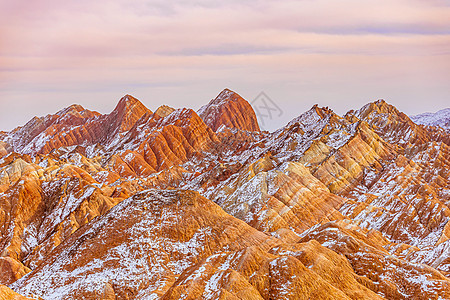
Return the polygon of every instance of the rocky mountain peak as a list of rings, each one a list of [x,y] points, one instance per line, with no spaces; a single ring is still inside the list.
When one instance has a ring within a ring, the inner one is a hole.
[[[407,116],[402,113],[394,106],[388,103],[384,100],[383,99],[379,99],[379,100],[367,104],[357,111],[356,110],[355,115],[360,119],[373,118],[378,117],[381,115],[402,116],[402,117]]]
[[[230,128],[235,128],[247,131],[260,131],[255,112],[249,103],[237,93],[228,89],[224,89],[217,97],[213,99],[206,105],[200,108],[197,113],[209,127],[215,131],[223,125]]]
[[[140,117],[147,113],[153,113],[136,98],[128,94],[121,98],[114,110],[109,114],[107,118],[110,125],[111,129],[120,132],[122,132],[130,130]]]
[[[322,118],[326,118],[324,117],[329,116],[335,115],[334,111],[331,109],[327,107],[319,107],[318,104],[315,104],[312,108],[317,114],[319,116]]]
[[[222,101],[236,101],[243,98],[240,95],[233,91],[227,88],[226,88],[220,92],[218,96],[212,100],[212,103],[218,105],[219,103],[220,105]]]
[[[175,109],[171,107],[166,105],[163,105],[159,107],[158,108],[155,112],[155,114],[163,118],[167,116],[172,113]]]
[[[149,110],[138,99],[132,96],[127,94],[119,100],[119,101],[115,108],[111,113],[111,114],[120,115],[124,115],[131,114],[136,112],[138,113],[142,111],[144,111],[148,112]]]
[[[332,110],[327,107],[321,107],[317,104],[315,104],[307,111],[303,113],[289,122],[285,127],[289,127],[297,123],[301,125],[301,127],[307,128],[308,127],[316,127],[319,123],[323,123],[323,126],[331,117],[336,115],[333,110]]]
[[[80,113],[86,110],[85,109],[83,106],[82,106],[78,104],[73,104],[69,106],[63,109],[62,109],[56,113],[56,115],[61,116],[66,115],[64,114],[69,114]]]
[[[247,101],[227,88],[197,113],[189,108],[174,109],[163,105],[153,113],[134,97],[126,94],[111,113],[102,115],[73,105],[57,113],[34,119],[10,133],[0,133],[0,299],[22,299],[16,292],[27,297],[47,299],[394,299],[450,299],[450,204],[450,135],[442,128],[416,125],[404,114],[383,100],[376,101],[341,117],[328,108],[315,105],[275,132],[250,131],[257,118],[247,119],[253,111]]]

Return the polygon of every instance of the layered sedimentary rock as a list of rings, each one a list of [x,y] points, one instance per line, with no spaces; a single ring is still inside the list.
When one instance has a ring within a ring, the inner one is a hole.
[[[0,285],[0,300],[28,300],[32,298],[30,298],[24,297],[17,293],[12,290],[6,286],[1,284]]]
[[[163,118],[167,116],[174,111],[175,111],[175,109],[166,105],[162,105],[155,111],[155,115],[156,114]]]
[[[1,272],[0,277],[0,284],[4,284],[5,285],[10,284],[16,281],[31,271],[30,269],[26,267],[20,262],[10,257],[0,257],[0,268]]]
[[[0,207],[2,212],[0,220],[1,224],[2,239],[0,246],[3,256],[7,256],[22,262],[31,267],[35,266],[45,254],[49,252],[77,229],[98,215],[105,212],[123,198],[112,195],[112,189],[108,187],[103,189],[99,185],[88,172],[79,167],[69,164],[54,163],[48,160],[39,162],[41,165],[25,161],[21,158],[17,158],[4,169],[1,176],[2,188]]]
[[[9,132],[0,132],[0,282],[27,297],[49,299],[81,298],[94,299],[438,299],[450,299],[450,224],[450,179],[449,133],[441,128],[416,124],[405,114],[383,100],[376,101],[341,117],[328,108],[316,105],[273,133],[259,131],[255,114],[247,102],[231,90],[225,90],[197,113],[191,109],[162,106],[153,112],[132,96],[124,96],[112,112],[104,115],[73,105],[53,115],[34,118],[24,126]],[[22,297],[5,287],[0,286],[0,297]]]
[[[276,242],[242,222],[235,219],[223,212],[218,206],[194,192],[172,190],[160,191],[150,190],[136,195],[120,203],[100,218],[79,230],[56,249],[49,257],[24,280],[16,285],[24,294],[40,294],[50,298],[56,296],[82,298],[95,298],[108,287],[111,287],[115,295],[121,298],[142,296],[161,295],[173,283],[183,270],[214,253],[225,250],[230,251],[252,245],[270,245]],[[85,280],[90,284],[80,288]],[[42,283],[47,282],[48,286]]]
[[[139,193],[120,203],[103,216],[80,229],[62,244],[38,267],[27,277],[12,286],[23,294],[38,294],[46,298],[62,297],[89,298],[105,297],[107,293],[112,297],[127,298],[160,297],[164,299],[175,299],[203,297],[209,299],[234,296],[243,299],[283,298],[302,299],[351,299],[350,297],[361,299],[382,299],[358,282],[346,260],[316,243],[299,244],[293,249],[282,245],[276,238],[272,238],[225,213],[220,207],[195,192],[175,190],[152,190]],[[344,266],[331,268],[344,276],[345,280],[340,281],[327,274],[330,267],[323,263],[324,259]],[[308,261],[308,268],[302,263]]]
[[[57,148],[77,145],[84,146],[99,144],[103,144],[110,141],[115,138],[120,138],[120,135],[129,130],[137,121],[141,117],[147,113],[152,113],[140,101],[130,95],[126,95],[119,102],[116,107],[110,114],[102,115],[97,112],[90,111],[85,109],[79,105],[73,105],[60,111],[53,115],[48,115],[41,118],[35,117],[24,126],[16,129],[9,133],[4,139],[11,146],[13,151],[28,154],[35,154],[39,153],[46,154]]]
[[[346,257],[355,273],[359,275],[359,282],[364,283],[371,290],[388,299],[432,299],[440,295],[442,299],[446,299],[450,297],[450,280],[437,270],[425,265],[413,263],[408,261],[391,255],[384,247],[380,247],[381,243],[370,243],[374,238],[370,236],[371,232],[361,234],[361,231],[349,230],[338,225],[329,223],[317,228],[313,230],[303,237],[302,241],[316,240],[317,241],[331,250]]]
[[[248,131],[260,131],[255,113],[250,104],[238,94],[228,89],[225,89],[216,97],[198,111],[199,116],[201,117],[210,128],[216,131],[222,126],[230,128],[235,128]]]

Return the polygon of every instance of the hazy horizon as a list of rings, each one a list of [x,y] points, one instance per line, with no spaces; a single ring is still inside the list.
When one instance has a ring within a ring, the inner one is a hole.
[[[277,129],[316,104],[329,107],[341,115],[351,109],[357,109],[370,102],[383,99],[409,115],[438,111],[448,107],[450,94],[450,2],[445,0],[365,1],[348,0],[337,2],[327,0],[309,1],[180,1],[97,1],[93,3],[85,0],[60,2],[53,0],[29,2],[19,0],[0,3],[1,44],[0,49],[0,130],[9,130],[24,124],[34,116],[44,116],[76,103],[88,109],[108,114],[124,94],[131,94],[152,110],[163,104],[175,107],[189,107],[196,110],[213,98],[224,88],[230,88],[250,102],[264,91],[284,113],[266,129]]]

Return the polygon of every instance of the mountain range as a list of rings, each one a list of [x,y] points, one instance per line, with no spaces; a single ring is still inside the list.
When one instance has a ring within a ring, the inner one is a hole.
[[[450,130],[450,108],[446,108],[436,112],[437,113],[425,113],[410,117],[416,124],[420,124],[430,126],[438,126],[448,130]]]
[[[448,130],[448,112],[411,118],[381,99],[340,116],[329,108],[316,105],[274,132],[261,131],[253,107],[236,92],[226,89],[198,111],[161,106],[153,112],[131,95],[124,96],[110,114],[102,114],[74,105],[43,117],[37,117],[9,132],[0,132],[0,299],[450,299],[450,134]]]

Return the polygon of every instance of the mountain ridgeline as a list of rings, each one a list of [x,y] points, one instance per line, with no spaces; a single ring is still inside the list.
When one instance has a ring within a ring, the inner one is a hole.
[[[131,95],[124,96],[110,114],[103,114],[73,105],[51,115],[33,118],[28,123],[9,132],[0,132],[0,299],[450,299],[450,135],[446,124],[429,115],[412,119],[382,99],[341,116],[316,105],[274,132],[261,131],[251,105],[235,92],[226,89],[197,112],[189,108],[160,107],[153,112]]]

